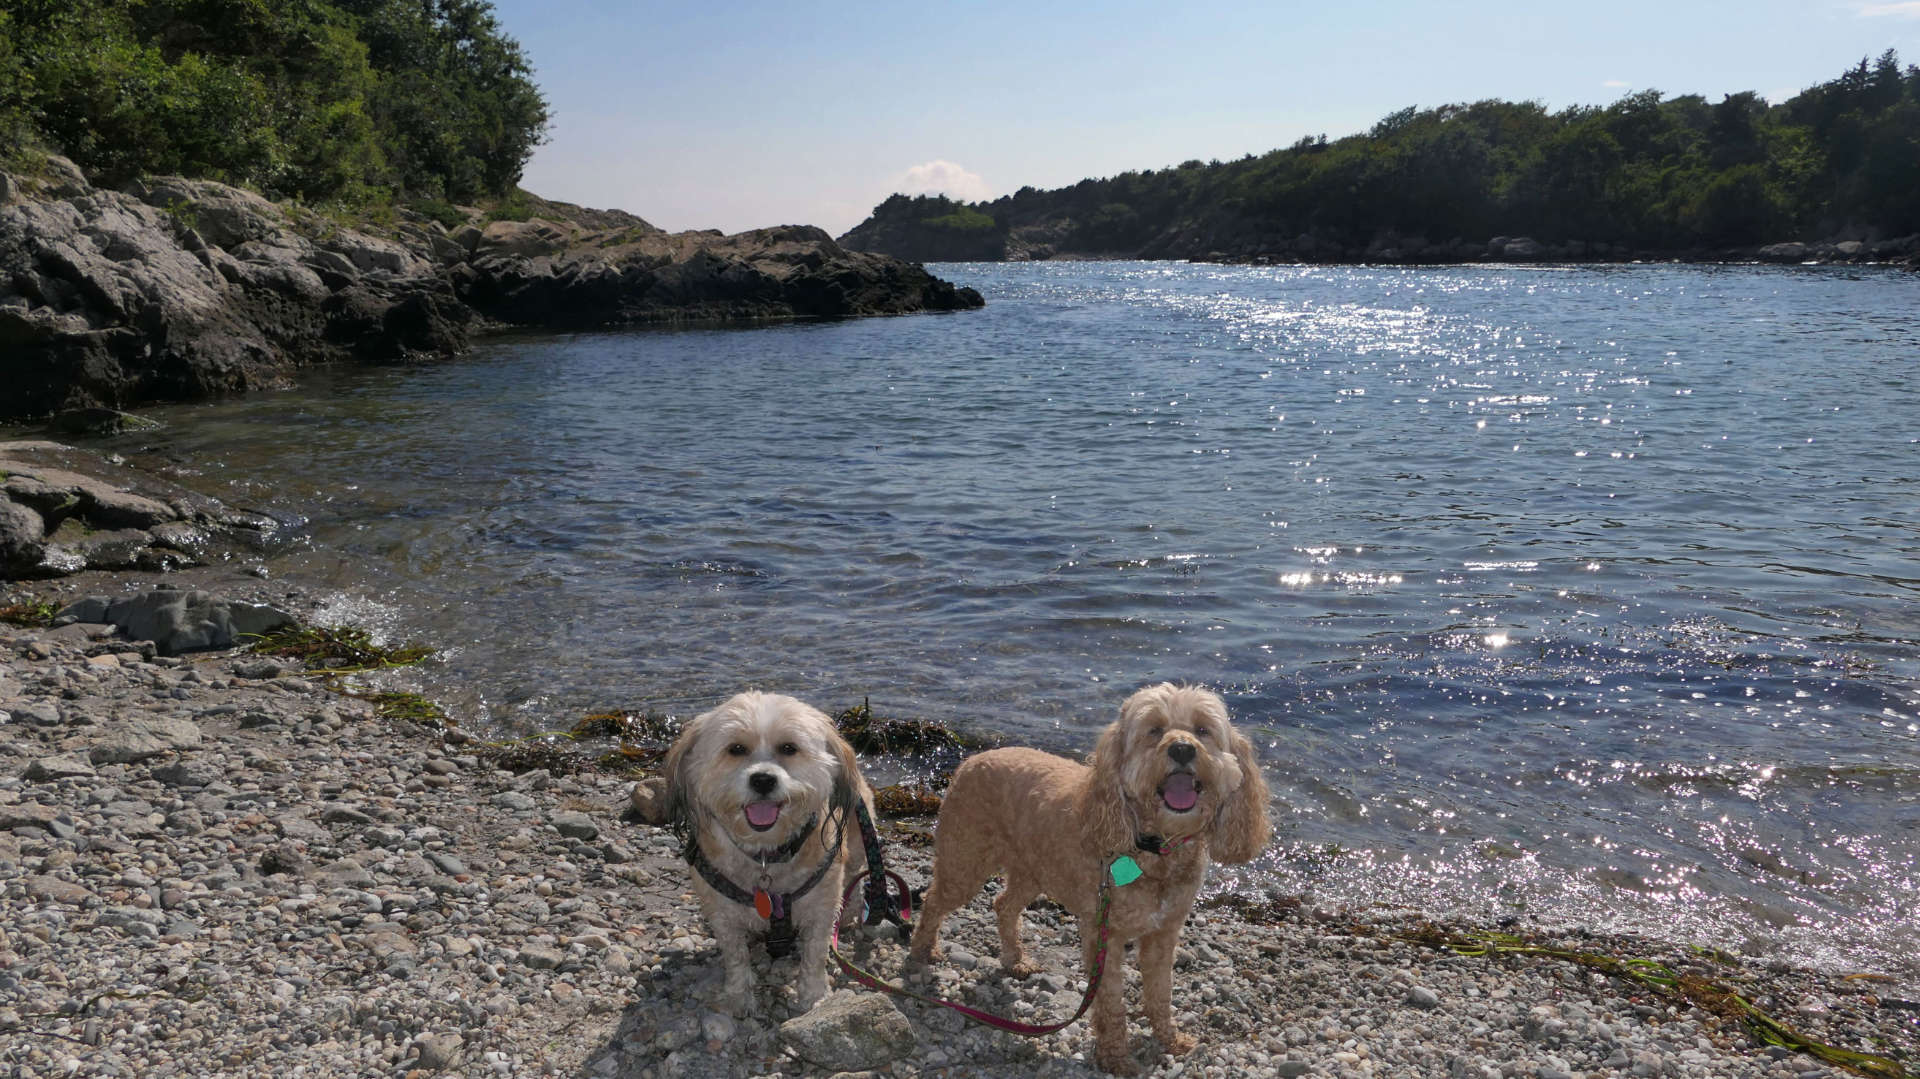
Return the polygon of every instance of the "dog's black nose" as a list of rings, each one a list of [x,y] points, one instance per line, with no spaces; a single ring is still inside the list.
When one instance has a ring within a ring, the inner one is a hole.
[[[1196,756],[1196,747],[1191,743],[1182,741],[1174,743],[1168,747],[1167,754],[1173,761],[1179,764],[1191,764]]]
[[[756,794],[765,795],[772,793],[778,785],[778,780],[773,774],[766,772],[756,772],[749,777],[749,786]]]

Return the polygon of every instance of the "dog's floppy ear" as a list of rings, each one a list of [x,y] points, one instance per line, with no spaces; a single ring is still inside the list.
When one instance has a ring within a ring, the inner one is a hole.
[[[1225,863],[1245,863],[1255,858],[1266,845],[1270,837],[1268,810],[1270,794],[1257,757],[1249,740],[1237,731],[1232,731],[1229,736],[1241,775],[1241,783],[1219,811],[1209,837],[1209,850],[1213,860]]]
[[[1136,842],[1133,825],[1127,810],[1124,776],[1125,718],[1109,725],[1099,739],[1090,762],[1091,772],[1080,798],[1079,811],[1086,843],[1100,853],[1131,850]]]
[[[665,804],[665,825],[688,847],[696,841],[692,787],[692,750],[699,738],[704,720],[713,713],[706,713],[696,717],[686,725],[669,750],[663,763],[663,770],[666,781]]]
[[[823,715],[821,718],[828,736],[828,745],[836,760],[834,783],[829,805],[834,812],[848,815],[842,819],[849,819],[856,801],[861,798],[864,786],[857,756],[852,746],[837,730],[832,720]]]

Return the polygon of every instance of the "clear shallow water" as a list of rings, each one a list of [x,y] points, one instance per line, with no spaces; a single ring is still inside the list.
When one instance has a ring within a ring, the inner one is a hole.
[[[983,313],[725,330],[507,339],[443,368],[322,374],[297,391],[161,413],[169,428],[115,448],[172,464],[223,498],[306,518],[305,542],[274,558],[279,574],[363,597],[354,613],[452,651],[425,679],[468,725],[529,733],[611,706],[694,712],[749,684],[792,692],[832,711],[869,696],[881,714],[929,718],[1066,751],[1085,750],[1131,688],[1158,679],[1216,685],[1264,753],[1279,833],[1272,855],[1223,884],[1304,892],[1316,903],[1387,901],[1430,912],[1567,922],[1920,979],[1920,277],[1894,272],[1678,267],[1369,269],[1085,263],[946,266],[940,272],[989,296]]]

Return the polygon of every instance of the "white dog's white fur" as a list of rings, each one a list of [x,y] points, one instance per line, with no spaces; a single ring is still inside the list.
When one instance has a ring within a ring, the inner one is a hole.
[[[748,691],[695,718],[684,729],[665,760],[671,822],[719,874],[743,890],[789,895],[826,866],[818,882],[791,904],[790,916],[798,937],[800,964],[795,999],[800,1011],[808,1010],[825,994],[831,925],[849,863],[858,859],[863,848],[852,804],[857,797],[871,809],[871,792],[860,773],[854,752],[823,713],[789,696]],[[695,871],[691,881],[721,950],[725,976],[723,1007],[738,1015],[752,1010],[748,947],[755,936],[766,933],[771,923],[750,904],[726,897]],[[767,852],[780,852],[811,820],[815,828],[789,858],[766,863]]]

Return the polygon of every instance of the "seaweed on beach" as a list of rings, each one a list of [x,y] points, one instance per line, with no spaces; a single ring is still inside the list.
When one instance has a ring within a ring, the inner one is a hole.
[[[678,736],[679,724],[666,714],[654,711],[617,710],[589,714],[574,725],[569,732],[570,737],[577,739],[604,737],[664,745],[669,744]]]
[[[57,610],[56,604],[45,601],[25,601],[0,607],[0,622],[16,626],[30,628],[43,628],[51,625]]]
[[[476,756],[492,767],[517,774],[542,768],[555,777],[589,770],[595,762],[588,754],[574,746],[570,738],[550,734],[509,742],[487,744],[476,751]]]
[[[1840,1048],[1805,1036],[1773,1018],[1729,985],[1695,971],[1678,971],[1654,959],[1627,958],[1533,942],[1512,934],[1493,932],[1457,933],[1427,922],[1397,937],[1408,942],[1471,957],[1523,956],[1554,959],[1582,966],[1637,984],[1661,996],[1740,1024],[1758,1043],[1807,1054],[1822,1061],[1874,1079],[1911,1079],[1912,1075],[1901,1063],[1888,1057]],[[1698,948],[1701,956],[1725,963],[1723,953]]]
[[[647,746],[637,746],[623,741],[617,748],[606,752],[595,758],[595,764],[605,771],[635,776],[646,774],[649,766],[656,764],[664,758],[667,752],[665,747]]]
[[[874,808],[880,816],[890,818],[935,816],[941,805],[941,796],[929,786],[916,784],[894,784],[874,790]]]
[[[358,692],[342,690],[342,694],[372,703],[380,718],[408,722],[435,729],[444,729],[455,724],[437,704],[418,693],[407,691]]]
[[[1274,895],[1258,901],[1243,895],[1230,893],[1201,901],[1204,908],[1212,909],[1227,909],[1249,925],[1276,925],[1301,919],[1303,904],[1301,897]]]
[[[980,748],[984,743],[977,739],[966,738],[939,724],[926,721],[876,718],[867,698],[861,705],[842,710],[834,718],[835,726],[856,752],[864,754],[881,754],[919,757],[949,755],[956,757],[969,748]]]
[[[389,646],[377,644],[367,630],[350,626],[329,627],[292,624],[259,636],[250,647],[254,653],[298,659],[309,669],[330,676],[337,676],[415,664],[433,655],[435,650],[416,644]]]

